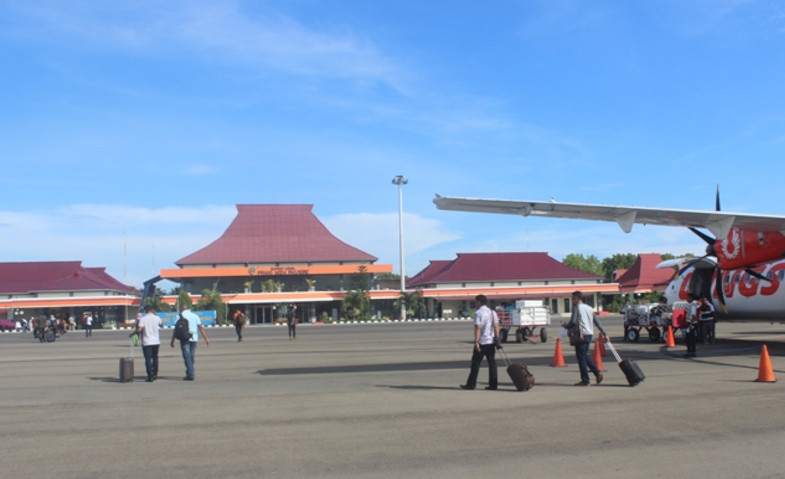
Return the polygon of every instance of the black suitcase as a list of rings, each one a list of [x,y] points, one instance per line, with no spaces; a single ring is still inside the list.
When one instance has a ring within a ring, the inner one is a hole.
[[[629,385],[633,387],[644,381],[645,376],[640,367],[635,361],[627,359],[622,360],[614,347],[606,335],[605,337],[607,345],[611,351],[619,365],[627,380]]]
[[[635,386],[643,381],[645,377],[638,363],[632,360],[625,359],[618,363],[625,376],[630,386]]]
[[[527,366],[522,363],[511,363],[503,349],[500,349],[503,355],[504,360],[507,365],[507,372],[516,388],[519,391],[526,391],[530,389],[534,386],[535,382],[534,376],[529,371]]]

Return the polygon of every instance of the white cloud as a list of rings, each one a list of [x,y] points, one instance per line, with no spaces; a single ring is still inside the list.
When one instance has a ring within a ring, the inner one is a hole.
[[[397,213],[360,213],[356,214],[342,214],[320,219],[336,237],[347,243],[379,258],[380,263],[388,264],[399,265],[399,219]],[[405,257],[416,256],[421,252],[437,245],[457,239],[461,236],[451,231],[440,221],[410,213],[404,213],[403,218],[404,253]],[[407,273],[412,274],[412,268],[406,265]]]
[[[87,267],[106,267],[109,274],[134,286],[140,286],[143,281],[157,274],[161,268],[172,268],[175,261],[205,246],[219,237],[236,215],[235,206],[207,206],[194,208],[166,207],[156,209],[119,205],[99,205],[84,204],[66,206],[50,211],[0,212],[0,249],[3,262],[81,260]]]

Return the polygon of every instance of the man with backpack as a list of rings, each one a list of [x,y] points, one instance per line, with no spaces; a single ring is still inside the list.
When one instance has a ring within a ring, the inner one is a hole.
[[[205,329],[202,325],[198,316],[190,310],[189,306],[181,303],[181,308],[180,318],[175,325],[172,337],[169,345],[174,348],[175,339],[179,339],[182,354],[186,370],[186,374],[183,380],[188,381],[193,381],[195,377],[194,363],[195,359],[195,353],[199,338],[200,333],[204,338],[206,346],[209,346],[209,340]],[[185,326],[187,323],[187,331]]]

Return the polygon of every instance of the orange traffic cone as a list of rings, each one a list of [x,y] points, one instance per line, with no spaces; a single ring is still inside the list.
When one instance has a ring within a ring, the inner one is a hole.
[[[597,345],[594,347],[599,347],[601,356],[606,356],[607,352],[605,346],[605,339],[604,334],[600,333],[598,338]]]
[[[675,339],[673,334],[673,330],[671,325],[667,325],[666,343],[666,347],[674,347],[675,345]]]
[[[561,343],[560,338],[556,338],[556,343],[554,357],[553,362],[550,366],[557,367],[565,367],[566,365],[563,355]]]
[[[761,350],[761,355],[759,365],[759,373],[756,382],[776,382],[773,371],[772,365],[768,353],[767,347],[764,343]]]
[[[605,371],[603,363],[602,356],[600,348],[601,341],[599,339],[595,344],[593,356],[593,360],[595,364],[599,371],[603,372]]]

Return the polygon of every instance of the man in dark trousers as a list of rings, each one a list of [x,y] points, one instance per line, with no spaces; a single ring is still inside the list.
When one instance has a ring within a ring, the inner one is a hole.
[[[590,386],[589,370],[594,374],[596,384],[600,384],[603,379],[603,375],[589,355],[589,346],[592,340],[594,332],[594,311],[590,306],[584,303],[583,296],[579,290],[572,293],[572,306],[573,304],[572,318],[569,324],[577,324],[583,335],[583,341],[575,345],[575,353],[579,368],[581,379],[575,386]]]
[[[498,385],[497,370],[495,355],[499,333],[499,319],[496,313],[487,306],[487,299],[485,295],[478,295],[475,299],[476,312],[474,316],[474,346],[470,373],[466,383],[459,387],[470,390],[475,389],[477,378],[483,357],[487,358],[489,369],[489,384],[486,390],[496,390]]]
[[[690,294],[688,296],[687,319],[687,326],[685,330],[685,340],[687,351],[683,356],[688,358],[696,356],[696,345],[698,333],[697,329],[699,321],[698,314],[699,314],[698,305],[694,296]]]

